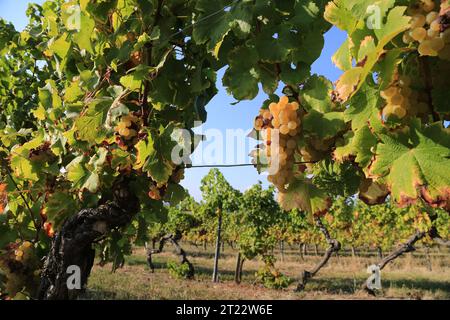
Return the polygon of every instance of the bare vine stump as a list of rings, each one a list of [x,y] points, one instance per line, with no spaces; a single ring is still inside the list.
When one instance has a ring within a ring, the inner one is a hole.
[[[302,243],[300,243],[299,246],[299,252],[301,260],[304,260],[304,256],[303,252],[304,248],[304,244]]]
[[[357,254],[356,249],[352,244],[351,248],[352,256],[353,258],[357,257]]]
[[[158,249],[151,249],[146,246],[147,260],[148,265],[153,274],[155,269],[152,259],[153,254],[157,254],[163,252],[164,247],[166,242],[170,242],[175,248],[176,253],[180,256],[180,264],[187,264],[189,268],[188,273],[186,277],[188,279],[193,279],[195,275],[195,269],[192,263],[188,260],[187,255],[183,248],[179,244],[179,240],[180,242],[182,236],[180,233],[170,234],[163,236],[160,240]]]
[[[382,248],[378,246],[377,249],[377,254],[379,259],[382,259],[383,257],[383,253]]]
[[[243,266],[245,259],[240,252],[238,252],[236,260],[235,280],[235,283],[240,284],[242,280],[242,272]]]
[[[329,233],[327,229],[323,224],[320,217],[314,217],[315,222],[319,229],[324,235],[329,246],[325,252],[320,262],[310,271],[306,270],[302,271],[300,276],[300,280],[297,286],[296,291],[303,291],[309,279],[313,277],[327,264],[333,253],[337,252],[341,249],[341,244],[337,240],[332,238]]]
[[[430,248],[429,246],[425,246],[425,253],[427,265],[428,272],[429,270],[431,273],[432,269],[433,271],[432,266],[430,254]]]
[[[114,199],[96,208],[84,209],[66,220],[63,225],[60,232],[57,233],[52,241],[51,249],[45,260],[38,292],[38,299],[55,300],[59,300],[76,299],[86,286],[93,265],[95,254],[92,244],[106,235],[112,230],[128,225],[131,221],[134,215],[138,212],[140,207],[138,198],[129,190],[129,183],[127,179],[122,178],[121,181],[115,183],[113,190]],[[68,274],[68,268],[72,266],[79,268],[81,281],[81,288],[69,289],[67,283],[71,274]]]

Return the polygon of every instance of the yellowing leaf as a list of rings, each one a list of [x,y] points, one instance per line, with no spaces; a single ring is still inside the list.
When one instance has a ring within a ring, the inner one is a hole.
[[[309,179],[303,179],[301,180],[297,179],[289,185],[288,189],[284,192],[280,192],[278,196],[278,201],[283,209],[287,211],[294,209],[299,209],[314,215],[320,215],[325,213],[331,205],[331,201],[325,192],[316,187]]]

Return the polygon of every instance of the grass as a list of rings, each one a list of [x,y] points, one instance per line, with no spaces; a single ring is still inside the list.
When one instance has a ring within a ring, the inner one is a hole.
[[[155,273],[151,273],[146,263],[144,248],[135,248],[133,255],[128,258],[125,266],[112,274],[110,264],[104,267],[94,266],[85,299],[187,299],[215,299],[219,300],[244,299],[270,300],[277,299],[450,299],[450,252],[434,250],[431,254],[432,271],[429,270],[425,256],[421,250],[404,256],[387,266],[382,272],[383,291],[376,297],[369,296],[359,289],[368,275],[365,271],[367,266],[376,262],[377,257],[366,252],[363,257],[353,257],[349,255],[334,256],[325,268],[321,270],[317,276],[309,282],[305,290],[300,293],[294,293],[295,283],[289,288],[282,290],[266,289],[255,283],[255,273],[263,264],[257,260],[244,262],[243,282],[239,285],[234,283],[235,251],[228,247],[222,254],[219,262],[220,283],[211,283],[213,264],[213,247],[208,247],[207,251],[199,247],[183,244],[196,270],[195,280],[172,279],[169,275],[165,265],[169,261],[177,261],[177,257],[169,245],[165,252],[154,256]],[[279,258],[279,253],[275,252],[278,259],[277,266],[281,271],[296,281],[301,270],[312,267],[321,257],[308,254],[303,261],[296,250],[286,250],[283,262]]]

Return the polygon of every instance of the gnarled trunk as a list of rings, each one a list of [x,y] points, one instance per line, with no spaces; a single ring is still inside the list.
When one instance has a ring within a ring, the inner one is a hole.
[[[324,235],[329,246],[326,251],[322,259],[311,271],[305,270],[301,274],[299,283],[297,287],[296,291],[300,291],[304,290],[308,280],[316,275],[327,263],[331,257],[333,253],[338,252],[341,247],[340,243],[335,239],[331,238],[331,236],[319,217],[314,217],[316,224],[319,229]]]
[[[405,253],[412,252],[416,250],[414,246],[416,242],[424,238],[427,234],[427,232],[418,231],[408,239],[408,241],[401,245],[395,250],[390,254],[383,258],[381,260],[376,266],[381,270],[389,263],[399,257]],[[371,278],[371,277],[364,283],[363,288],[364,290],[373,295],[375,294],[374,290],[370,289],[368,283]],[[432,235],[432,231],[429,232],[429,234]]]
[[[82,210],[75,215],[67,219],[62,226],[61,231],[57,233],[52,241],[51,249],[45,260],[41,278],[41,282],[38,294],[39,299],[57,300],[76,299],[85,288],[92,268],[95,256],[95,251],[92,247],[93,243],[105,236],[110,230],[129,225],[134,215],[138,213],[140,207],[138,198],[129,190],[129,183],[128,179],[121,178],[121,180],[115,183],[113,189],[113,195],[114,199],[96,208]],[[78,273],[73,270],[79,270],[80,282],[81,286],[76,288],[69,288],[68,280],[72,273],[75,277]]]
[[[187,264],[189,268],[188,273],[186,277],[188,279],[193,279],[195,274],[195,270],[193,264],[188,260],[187,255],[183,248],[179,245],[179,241],[180,241],[182,237],[180,233],[170,234],[163,236],[160,240],[158,249],[151,249],[146,247],[147,257],[147,262],[152,272],[154,272],[154,266],[152,260],[152,255],[154,254],[161,253],[163,250],[166,242],[170,242],[174,245],[176,252],[180,258],[180,264]]]

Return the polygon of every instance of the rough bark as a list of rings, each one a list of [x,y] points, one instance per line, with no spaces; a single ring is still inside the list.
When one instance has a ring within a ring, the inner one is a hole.
[[[304,245],[303,243],[299,243],[299,252],[301,260],[304,260],[303,249],[304,251]]]
[[[306,243],[304,243],[303,246],[302,250],[303,252],[303,256],[307,256],[308,254],[308,250],[307,250],[308,248]]]
[[[107,202],[95,208],[85,209],[79,212],[65,221],[61,227],[61,231],[56,234],[52,241],[51,249],[45,260],[38,294],[38,299],[55,300],[59,300],[76,299],[86,286],[94,262],[95,252],[92,245],[112,230],[128,225],[131,221],[134,215],[138,212],[140,207],[138,198],[129,190],[129,182],[127,178],[122,178],[113,185],[113,200]],[[67,272],[69,266],[76,266],[80,268],[81,284],[81,288],[68,290],[67,281],[70,275]]]
[[[236,260],[235,279],[235,283],[240,284],[242,279],[242,269],[245,258],[243,257],[242,256],[241,252],[238,252]]]
[[[315,222],[319,229],[325,237],[327,242],[329,246],[325,252],[321,260],[311,271],[305,270],[301,274],[299,283],[297,287],[296,291],[303,291],[309,279],[313,277],[327,264],[333,253],[337,252],[341,249],[341,244],[337,240],[332,238],[329,233],[327,229],[323,224],[320,217],[315,217]]]
[[[315,254],[315,256],[319,256],[319,251],[318,246],[316,243],[314,246]]]
[[[280,257],[281,262],[284,262],[285,258],[284,260],[285,257],[284,252],[284,242],[282,239],[280,242]]]
[[[390,254],[383,258],[381,260],[377,265],[381,271],[387,264],[396,259],[405,253],[412,252],[416,250],[414,246],[416,242],[424,238],[428,234],[425,232],[418,231],[413,235],[403,244],[402,244],[395,250]],[[363,286],[364,290],[373,295],[375,294],[374,290],[370,289],[368,285],[368,281],[366,281]],[[428,232],[431,236],[432,231]]]

